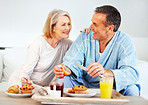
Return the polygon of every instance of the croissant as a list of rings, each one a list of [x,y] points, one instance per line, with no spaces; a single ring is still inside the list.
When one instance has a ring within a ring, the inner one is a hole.
[[[19,92],[19,86],[18,85],[14,85],[8,88],[8,93],[13,93],[18,94]]]

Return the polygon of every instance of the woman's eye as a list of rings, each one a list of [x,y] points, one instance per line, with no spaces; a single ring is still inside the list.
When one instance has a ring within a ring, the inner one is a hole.
[[[65,24],[62,24],[62,26],[65,26]]]

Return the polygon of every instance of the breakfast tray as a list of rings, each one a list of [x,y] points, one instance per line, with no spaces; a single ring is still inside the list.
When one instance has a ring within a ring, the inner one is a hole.
[[[96,95],[92,97],[87,98],[83,97],[71,97],[66,94],[63,95],[63,97],[58,97],[58,98],[46,96],[41,96],[40,94],[36,93],[32,96],[32,100],[33,99],[40,102],[51,103],[77,103],[81,104],[79,103],[84,104],[119,104],[128,103],[129,101],[126,97],[122,95],[115,90],[113,88],[112,97],[111,99],[101,99],[100,96],[100,89],[90,89],[92,90],[98,93],[96,94],[98,95]],[[69,90],[69,88],[65,88],[67,89],[64,89],[64,92],[68,90]]]

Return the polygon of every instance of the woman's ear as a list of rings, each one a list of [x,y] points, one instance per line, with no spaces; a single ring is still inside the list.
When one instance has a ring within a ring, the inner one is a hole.
[[[52,32],[55,32],[55,27],[52,27]]]

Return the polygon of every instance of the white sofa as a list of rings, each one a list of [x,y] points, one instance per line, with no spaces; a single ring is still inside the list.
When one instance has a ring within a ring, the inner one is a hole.
[[[8,87],[8,81],[11,75],[15,70],[19,70],[19,69],[24,62],[27,54],[26,51],[27,49],[23,47],[16,47],[14,48],[7,48],[4,50],[0,49],[0,90],[5,91]]]
[[[9,78],[13,71],[18,70],[20,66],[24,63],[26,56],[26,52],[27,48],[20,47],[16,47],[14,48],[7,48],[4,50],[0,50],[0,90],[4,91],[8,88],[8,84],[7,83]],[[148,99],[148,90],[147,92],[148,86],[147,80],[148,72],[148,61],[140,60],[138,60],[138,66],[140,74],[140,78],[138,82],[139,84],[140,82],[141,88],[141,96],[147,99]],[[138,53],[142,54],[142,52],[139,52],[141,48],[140,46],[136,46]],[[140,40],[138,40],[138,39],[134,39],[135,42]],[[145,49],[142,50],[145,51],[146,47]],[[144,57],[144,59],[148,59],[146,58]],[[148,52],[145,53],[148,54]],[[144,56],[143,54],[142,56]],[[145,56],[147,56],[146,54]],[[148,41],[147,42],[148,44]]]

